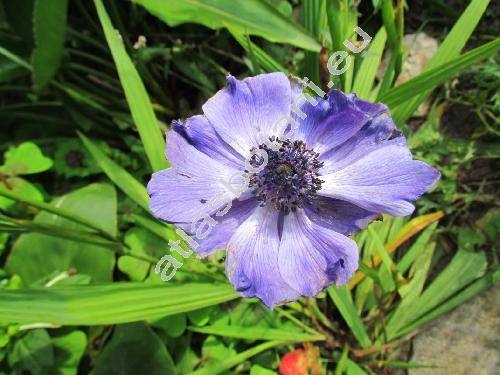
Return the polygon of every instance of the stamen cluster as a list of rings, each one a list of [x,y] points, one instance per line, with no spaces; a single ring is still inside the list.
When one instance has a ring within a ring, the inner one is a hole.
[[[286,215],[307,204],[312,204],[317,195],[323,181],[319,178],[319,169],[324,165],[319,160],[319,154],[307,148],[305,143],[299,140],[281,140],[271,136],[271,147],[264,143],[257,147],[267,153],[267,163],[261,171],[250,175],[249,185],[261,206],[270,205],[276,209],[281,211]],[[255,149],[251,150],[253,155],[249,163],[255,168],[263,165],[264,159]]]

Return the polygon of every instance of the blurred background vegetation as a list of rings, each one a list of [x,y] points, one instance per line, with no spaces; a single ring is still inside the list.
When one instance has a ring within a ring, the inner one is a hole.
[[[498,57],[500,8],[486,0],[456,1],[242,0],[115,1],[1,0],[0,5],[0,171],[0,373],[67,374],[83,373],[108,374],[188,374],[249,373],[253,375],[277,373],[279,365],[301,368],[291,359],[284,365],[283,355],[293,350],[312,374],[391,374],[436,364],[412,362],[412,340],[426,324],[498,282],[500,152],[498,119],[500,106]],[[414,155],[442,171],[443,179],[435,189],[417,202],[418,210],[412,218],[383,218],[355,237],[362,251],[360,270],[349,285],[269,311],[257,300],[241,300],[228,284],[223,273],[224,253],[220,252],[203,261],[191,258],[171,282],[162,284],[154,270],[155,262],[168,251],[167,240],[177,238],[172,227],[157,222],[148,214],[145,186],[153,170],[165,168],[163,134],[174,120],[200,113],[202,104],[224,85],[227,72],[239,77],[280,70],[325,85],[326,58],[347,39],[353,40],[356,24],[374,38],[367,50],[337,82],[337,87],[369,100],[387,103],[400,129],[405,132]]]

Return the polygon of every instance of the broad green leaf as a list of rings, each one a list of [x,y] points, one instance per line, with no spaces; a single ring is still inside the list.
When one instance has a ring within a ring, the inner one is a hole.
[[[35,49],[32,57],[33,69],[33,75],[35,83],[35,87],[40,90],[46,86],[52,79],[56,73],[60,65],[64,48],[68,0],[35,0],[33,19],[34,24],[33,29],[34,33]]]
[[[362,348],[366,348],[372,345],[365,327],[358,314],[355,306],[352,300],[349,289],[344,285],[339,287],[333,286],[327,289],[330,296],[355,337]]]
[[[135,124],[140,136],[153,171],[157,171],[169,167],[164,155],[165,149],[165,143],[161,134],[159,124],[144,85],[135,67],[127,53],[121,37],[114,28],[111,22],[104,6],[101,0],[95,0],[96,9],[108,44],[112,54],[124,92]]]
[[[24,142],[18,146],[10,148],[4,155],[4,165],[0,167],[0,172],[9,175],[21,175],[38,173],[43,172],[51,168],[53,164],[52,160],[49,158],[44,156],[42,152],[38,146],[31,142]]]
[[[283,341],[268,341],[263,343],[246,350],[233,356],[230,356],[224,359],[210,365],[202,368],[191,373],[191,375],[216,375],[224,372],[258,354],[264,351],[283,344]]]
[[[116,324],[158,318],[198,309],[235,299],[240,296],[229,285],[223,284],[200,284],[194,283],[182,285],[131,283],[113,283],[115,284],[54,286],[50,288],[38,288],[11,290],[3,290],[0,294],[0,321],[8,323],[36,323],[43,322],[62,325],[93,325]]]
[[[369,99],[376,73],[381,60],[387,36],[385,29],[381,28],[369,45],[368,49],[362,54],[362,61],[356,74],[352,92],[356,94],[359,98],[367,100]]]
[[[490,1],[488,0],[472,0],[443,42],[436,53],[428,63],[424,71],[434,68],[450,61],[459,55],[487,7]],[[430,94],[432,90],[429,90],[395,108],[392,112],[394,120],[398,124],[403,124],[416,111],[419,106]]]
[[[207,334],[216,335],[226,337],[254,340],[280,340],[290,342],[320,341],[325,339],[322,335],[313,335],[288,329],[287,329],[252,327],[247,327],[230,325],[226,326],[218,324],[214,326],[196,327],[192,326],[188,328],[192,331]]]
[[[476,48],[453,60],[431,69],[428,69],[418,76],[390,90],[381,96],[378,100],[386,104],[392,109],[419,95],[435,88],[467,67],[500,51],[500,38],[493,41],[488,43],[480,47]]]
[[[80,273],[91,275],[95,281],[102,281],[111,280],[115,260],[113,252],[102,247],[85,243],[81,243],[38,233],[22,234],[14,245],[6,265],[6,269],[10,274],[18,273],[28,285],[42,278],[55,271],[62,272],[74,267]],[[92,221],[108,233],[114,236],[117,232],[116,199],[116,192],[112,186],[104,184],[92,184],[54,200],[52,204],[57,207],[72,212]],[[81,225],[47,212],[41,212],[35,217],[34,222],[50,224],[70,229],[81,230],[86,228]]]
[[[219,29],[228,25],[242,34],[258,35],[274,42],[288,43],[307,50],[320,51],[320,46],[316,40],[303,29],[278,11],[275,7],[264,0],[184,0],[168,1],[146,0],[134,0],[132,1],[143,6],[150,12],[171,26],[187,23],[198,23],[213,29]]]
[[[28,332],[18,340],[16,342],[8,357],[8,362],[10,367],[16,369],[16,372],[20,374],[26,371],[37,374],[48,373],[49,368],[53,365],[54,357],[54,353],[50,337],[45,329],[35,329]]]
[[[187,324],[186,319],[186,313],[182,313],[168,316],[158,319],[154,319],[149,321],[150,324],[155,327],[160,328],[169,336],[174,338],[179,337],[185,332]]]
[[[145,187],[123,168],[111,159],[93,142],[83,134],[79,133],[79,135],[83,143],[92,155],[97,163],[108,177],[119,188],[131,199],[148,212],[149,212],[149,198]]]
[[[54,349],[55,364],[54,369],[54,373],[64,375],[76,375],[78,370],[78,365],[82,356],[85,352],[87,345],[87,339],[84,332],[77,330],[64,335],[52,338],[52,342]]]
[[[141,322],[117,326],[110,341],[106,345],[98,357],[93,373],[97,375],[107,375],[112,374],[135,375],[141,373],[155,375],[175,374],[175,369],[173,361],[165,346],[155,333],[146,324]]]

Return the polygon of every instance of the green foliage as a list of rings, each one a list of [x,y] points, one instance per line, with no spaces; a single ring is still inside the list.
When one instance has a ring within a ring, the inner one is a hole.
[[[274,42],[288,43],[308,50],[319,51],[320,45],[298,25],[292,22],[264,0],[249,0],[242,2],[235,2],[231,0],[181,0],[173,2],[159,2],[152,0],[133,0],[134,2],[143,6],[153,14],[172,26],[188,22],[195,22],[214,29],[231,26],[240,33],[247,33],[260,36]]]
[[[34,70],[33,73],[35,86],[38,90],[42,89],[52,80],[58,69],[63,55],[66,30],[66,17],[68,0],[53,0],[47,1],[39,0],[35,0],[33,15],[35,48],[33,54],[32,61]]]

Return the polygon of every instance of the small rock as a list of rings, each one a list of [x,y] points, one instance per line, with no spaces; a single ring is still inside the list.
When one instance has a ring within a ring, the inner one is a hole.
[[[412,362],[419,364],[443,366],[442,368],[414,369],[409,369],[409,375],[500,375],[500,288],[492,287],[439,319],[431,328],[417,336],[413,342],[413,353]]]

